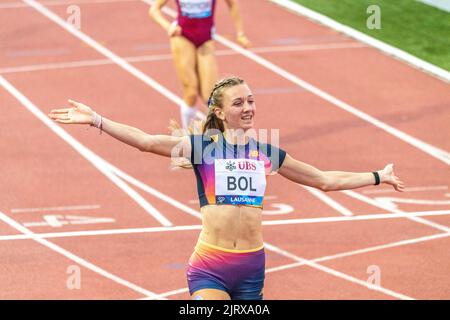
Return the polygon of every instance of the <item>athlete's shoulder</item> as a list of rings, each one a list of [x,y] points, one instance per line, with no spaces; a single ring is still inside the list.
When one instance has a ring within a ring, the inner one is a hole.
[[[277,145],[258,141],[257,143],[256,141],[256,147],[257,145],[256,151],[250,151],[250,154],[254,153],[254,155],[258,155],[260,158],[263,154],[271,163],[272,169],[272,171],[275,171],[279,169],[282,165],[284,161],[286,156],[286,152]]]
[[[215,144],[215,140],[211,136],[204,134],[193,134],[189,136],[191,145],[191,160],[194,163],[198,164],[203,162],[203,158],[206,152],[205,151],[211,144]],[[215,146],[210,146],[213,147]]]
[[[204,134],[191,134],[189,136],[192,146],[198,148],[204,148],[205,146],[218,141],[217,140],[214,136],[212,136]]]

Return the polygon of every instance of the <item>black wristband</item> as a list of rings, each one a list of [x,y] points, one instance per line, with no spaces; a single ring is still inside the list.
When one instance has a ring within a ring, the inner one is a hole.
[[[378,172],[374,171],[376,172],[372,172],[375,178],[375,184],[373,185],[379,185],[380,183],[380,178]]]

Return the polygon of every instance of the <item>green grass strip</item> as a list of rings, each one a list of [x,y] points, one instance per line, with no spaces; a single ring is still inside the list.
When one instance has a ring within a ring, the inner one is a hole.
[[[414,0],[291,0],[353,28],[372,37],[398,48],[424,60],[450,71],[450,13],[438,9]],[[369,29],[366,24],[371,13],[367,13],[367,8],[371,5],[378,5],[381,13],[381,29]]]

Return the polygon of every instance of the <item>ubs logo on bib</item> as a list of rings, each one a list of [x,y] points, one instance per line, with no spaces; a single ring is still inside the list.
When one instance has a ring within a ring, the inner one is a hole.
[[[242,170],[256,171],[256,166],[254,162],[246,161],[239,161],[238,163],[238,167],[241,171]]]

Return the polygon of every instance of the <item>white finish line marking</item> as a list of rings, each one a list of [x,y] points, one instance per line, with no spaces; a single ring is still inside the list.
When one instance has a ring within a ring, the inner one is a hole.
[[[108,59],[95,59],[89,60],[72,61],[55,63],[41,64],[27,65],[12,67],[0,68],[0,74],[28,72],[53,70],[71,68],[76,68],[91,67],[109,65],[115,65],[115,63]],[[338,49],[365,48],[366,46],[359,43],[350,43],[345,42],[341,43],[335,43],[308,45],[286,46],[264,47],[251,48],[253,52],[263,53],[272,54],[270,53],[293,52],[325,50]],[[157,55],[131,56],[122,58],[129,63],[148,62],[163,61],[171,61],[173,58],[172,54],[159,54]],[[232,50],[228,49],[226,50],[216,50],[216,56],[231,56],[240,54]]]
[[[405,192],[416,192],[431,191],[448,190],[448,186],[444,185],[440,185],[442,186],[433,186],[413,187],[407,187],[405,188]],[[365,194],[369,194],[390,193],[394,193],[398,192],[392,188],[390,188],[388,189],[381,189],[369,190],[365,190],[361,193]]]
[[[99,209],[101,205],[79,205],[77,206],[61,206],[53,207],[31,208],[14,208],[9,211],[12,213],[21,213],[40,212],[61,211],[73,211],[86,210],[90,210]]]
[[[116,220],[112,218],[108,218],[100,217],[102,218],[94,217],[81,216],[65,215],[66,216],[58,215],[44,215],[43,217],[44,221],[40,222],[26,222],[22,224],[26,227],[41,227],[45,226],[56,227],[61,227],[65,225],[78,225],[95,224],[114,223]]]
[[[424,211],[386,214],[384,213],[344,217],[340,216],[332,217],[294,219],[270,220],[261,222],[263,226],[282,225],[308,224],[321,223],[345,222],[392,219],[432,216],[445,216],[450,215],[450,210],[438,210],[436,211]],[[202,226],[200,225],[187,225],[183,226],[163,227],[133,228],[110,229],[102,230],[94,230],[78,231],[64,232],[42,233],[35,233],[43,238],[81,237],[86,236],[97,236],[110,235],[127,234],[144,233],[167,232],[201,230]],[[5,235],[0,237],[0,241],[30,239],[25,235]]]

